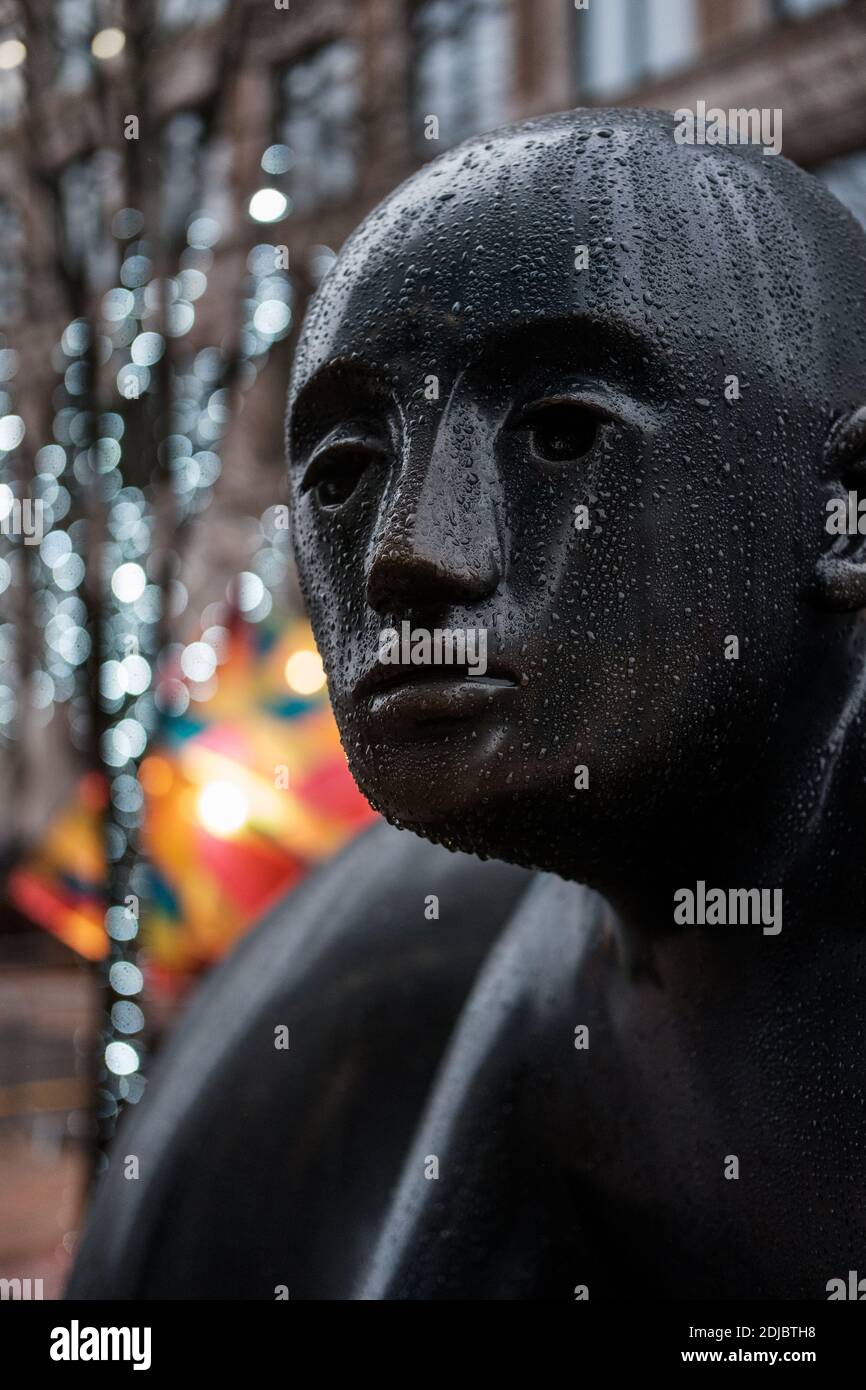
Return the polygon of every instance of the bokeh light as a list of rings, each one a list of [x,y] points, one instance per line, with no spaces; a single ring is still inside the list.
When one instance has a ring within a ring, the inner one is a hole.
[[[248,800],[243,790],[233,783],[226,780],[216,780],[205,785],[199,794],[197,805],[198,815],[205,828],[214,835],[227,837],[237,833],[246,823],[249,811]]]
[[[124,32],[116,27],[110,27],[99,31],[94,36],[91,43],[91,51],[98,60],[109,60],[119,55],[125,47],[126,39]]]
[[[256,192],[251,198],[249,204],[249,212],[253,220],[262,223],[270,223],[278,221],[286,215],[288,208],[288,198],[278,190],[271,188],[265,188]]]
[[[132,603],[139,599],[144,592],[146,584],[146,576],[141,566],[133,562],[128,562],[119,566],[114,573],[111,580],[112,591],[119,600],[125,603]]]
[[[8,71],[16,68],[23,63],[27,55],[26,45],[18,39],[9,39],[0,43],[0,70]]]
[[[290,655],[285,668],[285,675],[288,685],[297,693],[303,695],[311,695],[322,689],[326,679],[321,658],[317,652],[308,650],[300,650]]]
[[[126,1042],[112,1041],[107,1046],[104,1053],[106,1068],[115,1075],[126,1076],[136,1071],[139,1065],[139,1058],[134,1048]]]

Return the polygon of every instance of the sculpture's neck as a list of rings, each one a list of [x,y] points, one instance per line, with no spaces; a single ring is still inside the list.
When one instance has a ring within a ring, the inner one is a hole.
[[[706,973],[716,959],[724,970],[730,960],[754,969],[813,969],[823,949],[833,947],[833,958],[843,970],[849,947],[859,953],[866,919],[866,855],[862,849],[866,823],[866,739],[862,709],[852,699],[830,731],[809,742],[792,737],[791,749],[807,749],[802,756],[783,750],[755,773],[754,790],[731,806],[721,806],[711,819],[686,817],[678,833],[648,848],[627,880],[598,885],[616,909],[626,954],[633,958],[661,955],[671,963],[679,958]]]

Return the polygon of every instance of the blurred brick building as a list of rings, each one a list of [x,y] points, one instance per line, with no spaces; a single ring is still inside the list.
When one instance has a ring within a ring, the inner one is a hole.
[[[862,194],[866,153],[866,85],[862,80],[866,43],[866,4],[858,0],[586,0],[585,8],[571,0],[291,0],[290,9],[277,9],[272,0],[239,0],[249,12],[249,34],[231,135],[237,146],[237,175],[245,193],[268,182],[259,166],[260,152],[272,142],[290,147],[292,167],[271,181],[290,197],[291,212],[278,226],[292,253],[302,295],[317,278],[317,247],[337,248],[365,212],[419,164],[465,136],[520,117],[581,104],[693,106],[697,98],[721,107],[779,106],[784,112],[784,154],[819,172],[834,162],[833,177],[855,197]],[[208,90],[208,28],[204,25],[177,31],[165,58],[165,109],[194,105]],[[165,14],[214,16],[226,0],[165,0]],[[438,116],[439,139],[425,139],[425,118]]]

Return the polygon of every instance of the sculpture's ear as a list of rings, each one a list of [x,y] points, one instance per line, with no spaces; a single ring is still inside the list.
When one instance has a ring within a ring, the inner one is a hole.
[[[815,577],[819,598],[827,607],[837,611],[852,611],[866,606],[866,405],[848,414],[838,421],[828,440],[826,455],[826,475],[832,486],[832,494],[826,504],[824,523],[825,544],[817,563]]]

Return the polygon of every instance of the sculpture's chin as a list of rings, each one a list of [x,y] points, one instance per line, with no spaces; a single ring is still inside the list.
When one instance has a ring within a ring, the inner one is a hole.
[[[512,789],[507,795],[491,795],[468,802],[464,789],[455,788],[452,798],[445,798],[440,790],[433,794],[428,782],[426,797],[419,788],[416,796],[408,797],[406,786],[394,785],[384,788],[378,779],[375,788],[355,774],[359,788],[374,809],[391,824],[449,849],[530,869],[541,869],[569,879],[584,880],[583,866],[589,870],[595,856],[589,853],[575,861],[574,852],[583,839],[572,832],[562,839],[551,832],[550,820],[559,818],[556,808],[544,797],[546,814],[542,816],[536,799],[517,797]]]
[[[406,830],[450,850],[475,855],[483,859],[497,859],[527,868],[536,868],[540,866],[508,837],[496,833],[492,824],[473,819],[458,822],[453,818],[446,820],[416,819],[406,816],[396,816],[380,807],[374,807],[396,828]]]
[[[338,719],[351,773],[366,799],[391,822],[417,828],[420,833],[443,840],[450,834],[456,837],[461,826],[508,814],[515,799],[515,787],[509,779],[513,760],[502,750],[505,743],[514,743],[515,735],[499,724],[469,723],[457,730],[431,737],[424,729],[417,736],[399,741],[383,739],[376,730]]]
[[[604,761],[592,746],[580,755],[565,745],[552,756],[546,744],[531,743],[522,730],[503,723],[480,724],[461,736],[397,743],[374,742],[367,727],[362,730],[338,718],[352,776],[371,806],[391,824],[458,851],[552,873],[592,885],[617,879],[670,822],[670,807],[662,803],[658,792],[668,784],[647,758],[645,777],[627,761]],[[602,770],[591,789],[580,785],[584,761]]]
[[[383,792],[381,785],[372,786],[354,773],[359,788],[374,810],[397,828],[408,829],[436,843],[448,844],[450,848],[477,852],[465,842],[471,832],[477,838],[477,818],[462,802],[460,806],[437,804],[438,799],[407,797],[405,787],[390,788]]]

